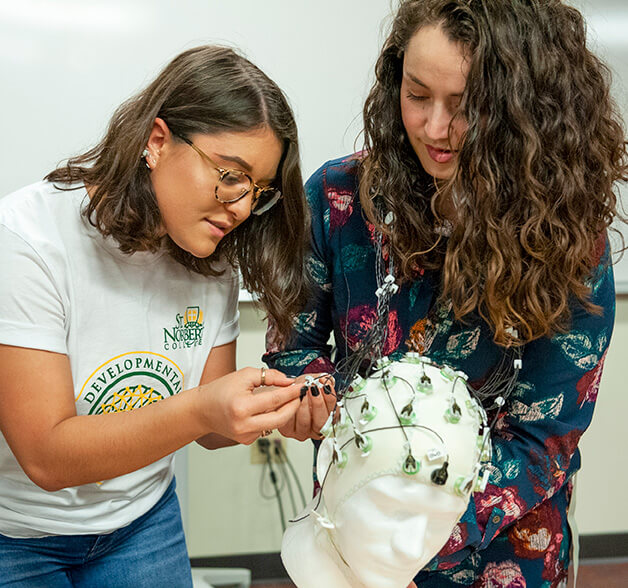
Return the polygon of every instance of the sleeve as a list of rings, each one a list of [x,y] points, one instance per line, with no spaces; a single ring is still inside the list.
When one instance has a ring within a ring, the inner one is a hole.
[[[604,362],[614,323],[615,295],[613,272],[608,260],[610,255],[607,243],[603,259],[590,280],[591,301],[602,309],[600,314],[590,314],[580,305],[573,304],[571,330],[566,333],[535,341],[526,346],[518,385],[499,415],[493,435],[493,453],[490,478],[485,492],[474,494],[465,513],[445,546],[429,565],[427,569],[447,569],[456,565],[473,552],[487,547],[494,537],[559,491],[580,467],[579,439],[591,422]]]
[[[277,369],[289,375],[295,376],[305,372],[333,372],[333,365],[330,358],[331,348],[328,342],[332,329],[331,305],[332,307],[331,264],[328,243],[328,229],[329,209],[325,192],[325,164],[306,182],[306,195],[311,213],[311,247],[306,262],[312,289],[310,300],[303,311],[296,318],[294,327],[285,344],[281,346],[277,345],[274,326],[269,324],[266,339],[267,353],[262,357],[269,367]]]
[[[231,270],[232,275],[222,278],[226,282],[224,286],[225,308],[222,319],[222,323],[213,346],[220,346],[234,341],[238,336],[240,332],[239,323],[239,276],[235,270]]]
[[[0,344],[44,350],[60,353],[67,353],[66,332],[66,315],[62,296],[58,285],[59,271],[54,272],[38,252],[20,236],[4,225],[0,224],[0,308]]]

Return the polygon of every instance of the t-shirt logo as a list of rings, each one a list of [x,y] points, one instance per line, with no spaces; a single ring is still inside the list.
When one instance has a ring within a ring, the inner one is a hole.
[[[167,357],[149,352],[131,352],[113,358],[95,370],[84,384],[76,400],[88,403],[87,410],[80,413],[97,414],[128,411],[148,405],[178,393],[183,389],[184,377],[179,367]]]
[[[204,327],[203,320],[203,313],[198,306],[189,306],[183,315],[177,313],[176,318],[176,324],[170,330],[164,327],[164,349],[167,350],[181,348],[188,348],[202,344],[202,339]]]

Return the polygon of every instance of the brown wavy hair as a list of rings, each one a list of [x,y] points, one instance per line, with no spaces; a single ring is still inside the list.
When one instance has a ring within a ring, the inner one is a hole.
[[[570,304],[577,300],[590,312],[601,312],[589,299],[587,281],[596,262],[595,253],[615,217],[624,218],[619,208],[615,182],[628,179],[628,159],[623,124],[610,94],[610,70],[586,47],[586,27],[580,12],[556,0],[402,0],[376,66],[376,80],[364,106],[365,154],[361,169],[360,199],[369,219],[388,237],[405,279],[410,279],[418,267],[442,270],[441,300],[450,300],[457,320],[477,311],[490,325],[497,343],[508,347],[567,330],[570,320]],[[424,172],[408,140],[402,121],[399,101],[404,53],[411,38],[421,27],[439,25],[450,40],[459,44],[470,64],[467,82],[458,113],[469,124],[459,149],[456,169],[450,180],[436,183]],[[448,239],[442,239],[434,228],[443,222],[438,213],[443,202],[455,202],[458,213]],[[373,196],[380,195],[396,216],[393,232],[381,222]]]
[[[246,131],[268,126],[284,145],[277,185],[284,197],[269,211],[259,216],[252,216],[223,238],[213,254],[202,260],[178,247],[169,236],[165,237],[170,255],[188,269],[206,276],[215,276],[221,273],[218,263],[223,258],[240,270],[244,287],[255,294],[283,335],[290,330],[293,318],[303,305],[308,290],[303,261],[307,241],[308,221],[300,164],[297,130],[293,114],[285,96],[275,83],[253,64],[230,48],[214,46],[201,46],[184,52],[172,60],[148,87],[121,105],[114,114],[104,137],[94,148],[73,158],[46,176],[46,180],[66,184],[80,182],[96,188],[83,214],[103,235],[114,237],[122,252],[155,251],[163,244],[160,234],[161,218],[148,170],[142,158],[155,118],[162,118],[174,135],[187,138],[196,133],[209,134]]]

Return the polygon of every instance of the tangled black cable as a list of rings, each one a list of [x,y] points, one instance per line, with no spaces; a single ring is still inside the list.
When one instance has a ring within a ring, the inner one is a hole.
[[[367,395],[363,394],[350,395],[353,384],[360,373],[366,378],[373,377],[379,360],[383,358],[383,351],[388,332],[391,299],[398,289],[393,272],[394,268],[393,255],[389,253],[386,265],[383,247],[383,234],[377,230],[375,238],[375,267],[377,304],[375,320],[363,339],[359,342],[355,351],[349,355],[347,347],[349,323],[349,311],[351,295],[350,288],[340,259],[341,266],[347,289],[347,307],[345,315],[345,357],[335,364],[333,375],[341,384],[337,386],[335,392],[337,403],[330,416],[330,424],[335,438],[337,413],[345,400],[360,398]],[[515,388],[522,365],[522,346],[511,346],[504,351],[496,368],[492,370],[484,384],[477,389],[473,388],[466,379],[456,375],[456,380],[461,379],[472,397],[487,410],[501,408]],[[397,417],[398,426],[372,429],[361,433],[393,428],[401,428],[409,445],[408,437],[405,428],[420,428],[428,430],[440,437],[434,430],[423,425],[403,424],[394,404],[385,377],[383,381],[390,402]],[[497,409],[486,433],[480,449],[481,456],[499,416]],[[331,468],[331,464],[324,476],[314,510],[320,505],[325,484]],[[390,227],[394,221],[393,213],[389,211],[384,218],[384,223]],[[354,426],[353,418],[347,409],[345,413]],[[297,522],[310,515],[305,516],[290,522]],[[346,446],[352,440],[348,440],[340,449]],[[436,367],[445,367],[431,362]],[[403,379],[402,380],[411,387],[410,383]],[[410,451],[408,459],[413,459]]]

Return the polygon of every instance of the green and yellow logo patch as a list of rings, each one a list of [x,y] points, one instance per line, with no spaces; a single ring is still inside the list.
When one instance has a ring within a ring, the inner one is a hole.
[[[76,400],[86,402],[90,405],[88,414],[97,414],[127,411],[151,404],[183,390],[184,376],[178,366],[167,357],[149,352],[131,352],[113,358],[95,370],[84,384]]]
[[[197,305],[188,307],[183,315],[179,314],[176,315],[176,324],[170,329],[164,328],[164,349],[167,350],[182,348],[187,348],[203,344],[202,339],[204,327],[203,320],[203,313]]]

